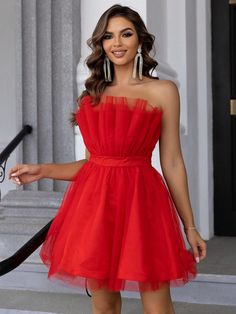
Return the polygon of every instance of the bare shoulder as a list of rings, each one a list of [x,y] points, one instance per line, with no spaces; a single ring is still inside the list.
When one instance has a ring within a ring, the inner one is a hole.
[[[156,100],[161,100],[165,102],[165,100],[169,100],[169,98],[174,97],[176,97],[178,94],[178,88],[174,81],[168,80],[153,80],[149,85],[149,90],[150,94],[154,97],[156,97]]]
[[[156,87],[162,88],[165,89],[177,89],[177,85],[171,80],[166,80],[168,79],[164,80],[165,79],[161,80],[153,80],[153,82],[152,83],[156,85]]]
[[[168,80],[153,80],[149,85],[149,93],[152,100],[161,107],[164,111],[169,109],[170,108],[174,109],[173,106],[179,106],[180,99],[179,98],[179,91],[177,86],[174,81]]]

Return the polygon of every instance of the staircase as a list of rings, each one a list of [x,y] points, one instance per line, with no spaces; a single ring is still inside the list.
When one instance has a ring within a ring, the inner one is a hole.
[[[41,261],[38,254],[40,249],[39,247],[27,260],[16,269],[0,278],[0,303],[2,308],[0,314],[11,313],[9,309],[14,309],[14,314],[28,314],[27,310],[37,313],[47,311],[43,313],[62,313],[73,314],[74,308],[78,313],[91,313],[90,306],[91,299],[87,295],[85,290],[80,288],[70,288],[62,283],[52,282],[47,279],[47,268]],[[236,237],[214,237],[207,242],[207,258],[198,264],[198,274],[195,280],[182,287],[171,287],[171,294],[177,312],[178,308],[181,314],[200,313],[214,313],[236,313]],[[2,200],[0,204],[0,260],[7,258],[14,253],[37,232],[55,216],[62,200],[63,193],[59,192],[29,191],[10,191]],[[121,291],[124,302],[125,313],[141,313],[140,295],[136,292]],[[48,306],[43,306],[43,302],[39,301],[44,298],[48,302]],[[52,300],[61,305],[55,306]],[[71,309],[69,303],[73,305]],[[79,304],[80,312],[78,311]]]

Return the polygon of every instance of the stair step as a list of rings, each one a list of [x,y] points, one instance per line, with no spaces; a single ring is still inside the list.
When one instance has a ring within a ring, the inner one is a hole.
[[[40,207],[25,207],[20,206],[16,207],[7,207],[7,210],[2,210],[2,212],[0,212],[0,223],[2,218],[3,219],[4,219],[8,217],[17,217],[17,219],[22,219],[20,218],[26,217],[30,218],[31,217],[48,218],[55,216],[59,208],[54,208],[46,207],[48,208]]]
[[[1,205],[4,207],[12,207],[16,206],[16,207],[20,206],[25,207],[34,207],[57,208],[58,206],[61,202],[64,194],[62,192],[58,192],[50,191],[52,192],[42,191],[25,191],[11,190],[5,195],[1,201]]]
[[[46,312],[32,311],[13,309],[0,309],[0,314],[60,314],[58,313]],[[63,314],[62,312],[61,314]]]
[[[50,314],[91,314],[91,299],[86,295],[74,294],[51,293],[22,290],[0,290],[0,305],[5,308],[0,310],[0,314]],[[232,306],[215,305],[180,302],[173,301],[174,309],[176,314],[230,314],[236,314],[236,307]],[[123,298],[122,292],[122,314],[143,314],[141,299]]]
[[[47,217],[31,217],[23,216],[19,217],[13,216],[6,216],[4,219],[0,220],[0,224],[5,224],[3,225],[9,224],[10,227],[13,224],[21,224],[25,225],[32,224],[37,224],[41,225],[46,224],[55,216],[52,214],[50,215],[45,216]]]
[[[51,219],[55,217],[60,206],[63,196],[63,192],[32,191],[20,191],[12,190],[7,193],[1,201],[0,206],[0,234],[4,234],[27,235],[32,236],[47,224]]]
[[[45,226],[51,219],[45,218],[46,219],[41,219],[41,223],[39,224],[37,219],[37,223],[28,223],[30,224],[16,222],[6,223],[0,223],[0,234],[17,234],[28,235],[32,236]]]
[[[236,276],[225,275],[205,274],[199,273],[195,280],[191,281],[182,287],[171,287],[171,292],[173,301],[182,302],[204,304],[210,304],[232,306],[236,306],[236,301],[235,297],[236,293]],[[81,294],[86,295],[85,289],[78,287],[77,289],[69,287],[65,284],[60,282],[52,282],[47,277],[47,267],[42,263],[29,263],[26,261],[11,272],[1,277],[0,278],[0,289],[5,289],[24,290],[44,292],[55,292],[60,293]],[[139,299],[140,295],[138,292],[122,291],[122,295],[127,298]]]
[[[25,243],[29,241],[32,236],[30,233],[30,235],[16,234],[11,234],[5,233],[7,234],[0,234],[0,260],[3,260],[11,256],[22,247]],[[39,256],[38,253],[41,247],[41,245],[37,250],[32,253],[27,259],[28,262],[39,262],[41,261]]]

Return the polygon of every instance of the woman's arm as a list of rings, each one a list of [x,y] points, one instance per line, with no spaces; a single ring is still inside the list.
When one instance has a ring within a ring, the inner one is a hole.
[[[80,169],[88,160],[90,156],[90,154],[87,148],[85,150],[85,156],[86,158],[81,160],[69,163],[61,164],[52,163],[50,164],[41,164],[42,170],[42,178],[47,178],[61,180],[71,181],[74,176]]]
[[[19,185],[33,182],[42,179],[47,178],[51,179],[71,181],[76,174],[84,164],[88,161],[90,154],[86,148],[86,158],[75,162],[58,164],[54,163],[36,164],[18,164],[12,168],[10,170],[8,174],[9,179],[10,179],[15,183]]]
[[[60,180],[71,181],[72,179],[75,175],[80,169],[88,160],[87,159],[83,159],[81,160],[69,163],[57,164],[55,163],[41,164],[41,179],[47,178],[51,179]]]
[[[175,204],[176,208],[184,226],[184,227],[193,226],[195,225],[194,220],[193,213],[190,202],[186,170],[181,150],[180,135],[179,125],[180,123],[180,99],[177,86],[171,81],[166,80],[161,89],[161,98],[163,110],[162,125],[160,141],[160,161],[163,174]]]
[[[187,179],[187,175],[181,150],[179,129],[180,119],[180,99],[177,87],[172,81],[166,80],[160,86],[161,91],[159,94],[159,99],[162,105],[163,111],[160,142],[160,160],[162,171],[172,197],[181,220],[185,228],[192,226],[195,226],[192,208],[191,207],[188,186]],[[196,229],[185,229],[187,239],[192,249],[196,261],[198,262],[206,257],[206,244]]]

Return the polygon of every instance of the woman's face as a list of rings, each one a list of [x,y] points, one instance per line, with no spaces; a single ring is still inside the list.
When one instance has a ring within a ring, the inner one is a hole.
[[[138,35],[132,22],[131,22],[125,18],[121,17],[114,17],[109,19],[108,25],[102,41],[104,51],[110,60],[116,65],[124,65],[132,62],[137,52],[139,45]]]

